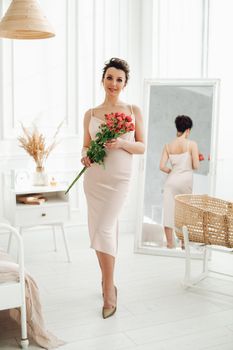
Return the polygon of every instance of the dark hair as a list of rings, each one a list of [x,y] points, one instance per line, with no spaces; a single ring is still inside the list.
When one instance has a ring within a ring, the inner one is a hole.
[[[178,115],[175,120],[175,123],[177,131],[180,132],[184,133],[187,129],[191,129],[193,127],[193,123],[191,118],[189,116],[183,115]]]
[[[124,71],[126,79],[125,84],[126,85],[128,81],[129,77],[129,71],[130,71],[128,63],[124,60],[119,58],[111,58],[110,60],[106,62],[103,69],[102,80],[103,82],[107,69],[113,67],[120,70]]]

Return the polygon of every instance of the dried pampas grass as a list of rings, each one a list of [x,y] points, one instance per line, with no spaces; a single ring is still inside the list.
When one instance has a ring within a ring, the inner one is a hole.
[[[42,133],[40,133],[35,125],[33,125],[33,127],[31,131],[30,132],[30,128],[27,128],[21,123],[22,130],[24,135],[19,137],[18,136],[19,146],[21,147],[35,160],[37,168],[43,168],[44,163],[53,149],[54,149],[57,144],[56,138],[58,134],[63,123],[63,120],[58,126],[54,135],[52,138],[52,143],[48,146],[46,146],[45,139],[45,138]]]

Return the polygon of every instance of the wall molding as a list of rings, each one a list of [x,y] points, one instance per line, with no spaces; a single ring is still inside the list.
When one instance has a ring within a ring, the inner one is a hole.
[[[7,154],[1,155],[0,153],[0,162],[1,160],[4,161],[28,161],[28,159],[32,159],[25,151],[25,154]],[[78,149],[77,152],[70,151],[66,152],[61,152],[53,153],[51,157],[55,160],[63,158],[73,158],[80,157],[80,152]]]
[[[65,119],[68,132],[74,131],[77,135],[79,130],[77,120],[73,117],[77,115],[76,97],[77,93],[73,90],[77,89],[75,76],[77,59],[76,54],[76,46],[74,49],[74,42],[77,43],[74,37],[76,34],[76,27],[75,18],[77,3],[75,0],[64,0],[64,5],[66,9],[64,15],[66,43],[65,43],[66,59],[65,57],[66,65],[64,68],[66,85],[65,90],[66,93],[64,97],[65,111]],[[1,55],[3,58],[4,73],[3,74],[7,79],[6,87],[3,86],[5,91],[1,97],[3,100],[3,120],[1,120],[2,126],[2,139],[5,140],[15,138],[19,128],[16,124],[15,101],[15,73],[14,64],[16,45],[19,43],[13,40],[3,43],[3,48],[1,51]],[[40,110],[35,113],[39,114]],[[17,46],[17,50],[21,49]],[[4,80],[0,83],[4,84]],[[49,118],[48,120],[48,127],[49,125]]]
[[[152,44],[152,77],[160,77],[160,0],[157,0],[153,1],[153,7],[152,14],[153,12],[152,29],[152,39],[153,37]]]
[[[209,41],[209,27],[210,7],[210,0],[203,0],[202,11],[202,54],[201,71],[201,75],[204,79],[208,77],[208,69]]]
[[[67,51],[66,62],[66,79],[67,91],[66,96],[62,95],[66,100],[66,121],[67,127],[63,126],[61,136],[65,146],[54,151],[48,161],[48,174],[50,169],[57,169],[66,168],[66,179],[70,180],[81,168],[80,155],[83,119],[83,112],[94,104],[98,104],[103,97],[100,79],[104,61],[111,57],[118,56],[124,58],[129,61],[132,73],[132,80],[122,97],[130,102],[131,96],[135,104],[141,105],[142,89],[139,83],[142,77],[141,56],[141,48],[142,38],[140,37],[141,13],[143,2],[138,0],[93,0],[79,1],[75,0],[64,0],[66,4],[66,16],[69,16],[69,20],[66,24],[66,47]],[[15,127],[17,112],[12,110],[8,101],[4,108],[4,120],[1,119],[3,133],[0,143],[0,161],[1,173],[11,169],[28,168],[33,169],[33,160],[17,146],[17,137],[20,131]],[[81,182],[71,191],[73,214],[77,222],[86,221],[86,215],[85,200]],[[8,86],[8,90],[16,91],[17,85],[13,86],[14,79],[11,75],[13,69],[14,47],[10,47],[10,41],[3,41],[3,51],[0,45],[0,54],[4,64],[8,66],[3,72],[8,84],[12,80],[12,86]],[[133,209],[127,204],[128,221],[124,221],[124,228],[134,225]],[[8,93],[0,97],[13,102],[15,96]],[[57,115],[54,115],[54,122],[51,120],[45,121],[49,128],[51,123],[55,124]],[[4,207],[4,202],[0,198],[0,217]],[[60,17],[61,26],[65,25],[64,17]],[[4,186],[0,179],[0,193]],[[6,62],[11,55],[11,62]],[[65,5],[62,4],[59,8],[63,9]],[[131,204],[132,193],[129,199]],[[33,108],[28,105],[28,110]]]
[[[3,138],[3,133],[4,135],[3,128],[3,91],[3,40],[0,40],[0,140],[4,139]],[[0,5],[0,15],[2,18],[3,8],[3,3],[1,0]]]

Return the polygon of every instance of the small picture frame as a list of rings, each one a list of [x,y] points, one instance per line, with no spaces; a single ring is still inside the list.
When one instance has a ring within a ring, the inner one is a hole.
[[[23,169],[21,170],[11,170],[11,182],[12,188],[21,187],[26,187],[30,185],[30,175],[28,171]]]

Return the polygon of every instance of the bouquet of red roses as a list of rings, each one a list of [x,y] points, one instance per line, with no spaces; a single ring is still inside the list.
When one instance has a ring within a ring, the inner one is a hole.
[[[127,116],[123,113],[117,113],[119,112],[115,113],[105,114],[105,122],[99,126],[99,130],[96,135],[96,139],[91,141],[90,145],[87,151],[87,155],[90,159],[92,163],[103,164],[106,153],[105,146],[105,142],[109,140],[118,138],[119,136],[131,131],[134,131],[135,128],[132,122],[132,116]],[[88,168],[84,166],[83,168],[76,177],[73,181],[68,188],[65,193],[68,193],[69,191],[75,183]]]

